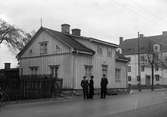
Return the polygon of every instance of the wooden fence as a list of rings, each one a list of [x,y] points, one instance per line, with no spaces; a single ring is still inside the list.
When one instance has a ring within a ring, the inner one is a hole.
[[[0,85],[2,89],[7,95],[8,100],[14,100],[27,99],[44,98],[56,97],[56,96],[60,95],[62,87],[63,80],[58,78],[53,78],[49,76],[45,76],[39,75],[37,76],[23,76],[19,78],[6,78],[0,79]]]

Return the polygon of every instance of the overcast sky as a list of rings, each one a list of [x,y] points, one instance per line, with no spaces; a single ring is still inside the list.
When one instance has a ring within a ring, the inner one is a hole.
[[[143,33],[145,36],[156,35],[160,34],[164,31],[167,31],[167,0],[0,0],[0,18],[1,18],[18,27],[23,29],[27,32],[30,32],[34,30],[38,30],[40,26],[40,18],[42,17],[43,26],[54,29],[60,31],[60,24],[67,23],[71,25],[71,29],[74,28],[81,28],[81,35],[85,36],[92,37],[118,44],[119,42],[119,37],[122,36],[125,38],[130,38],[137,37],[137,32]],[[16,66],[17,62],[15,59],[15,55],[8,50],[4,45],[0,45],[0,68],[2,68],[4,62],[12,62],[12,67]]]

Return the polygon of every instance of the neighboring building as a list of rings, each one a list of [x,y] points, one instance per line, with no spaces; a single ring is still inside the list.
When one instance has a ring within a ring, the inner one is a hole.
[[[80,29],[72,29],[72,34],[70,34],[70,25],[66,24],[62,24],[62,31],[60,32],[43,27],[40,28],[31,40],[17,56],[18,60],[19,60],[20,70],[21,75],[51,75],[56,78],[63,78],[63,88],[74,89],[81,89],[80,83],[83,78],[83,76],[87,76],[88,78],[92,75],[94,76],[94,80],[95,88],[100,88],[100,82],[102,74],[106,74],[109,81],[109,88],[127,88],[127,74],[126,69],[128,60],[119,54],[116,55],[116,48],[118,48],[118,45],[111,43],[92,38],[84,37],[80,35],[81,31]]]
[[[130,61],[128,67],[128,82],[135,85],[139,83],[138,72],[138,52],[140,55],[140,62],[141,84],[146,85],[148,86],[152,84],[152,74],[150,61],[151,62],[154,55],[154,69],[154,82],[155,86],[157,84],[166,85],[167,83],[167,32],[163,32],[163,34],[161,35],[152,36],[144,37],[143,34],[140,34],[139,39],[138,38],[128,39],[123,41],[123,39],[121,36],[120,41],[120,48],[122,49],[122,53],[127,57],[131,60]],[[139,51],[138,49],[139,46]]]

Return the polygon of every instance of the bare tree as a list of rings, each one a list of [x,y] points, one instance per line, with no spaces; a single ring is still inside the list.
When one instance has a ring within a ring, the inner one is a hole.
[[[21,29],[14,26],[1,19],[0,20],[0,44],[4,41],[6,41],[6,44],[11,48],[17,50],[21,50],[25,45],[31,38],[32,37],[31,34],[25,32]]]
[[[155,51],[153,47],[153,43],[150,41],[148,49],[147,58],[148,62],[151,66],[152,78],[152,87],[151,87],[153,91],[154,89],[154,69],[156,69],[160,67],[163,69],[167,69],[167,66],[166,61],[163,56],[161,50],[160,52],[160,48],[159,47],[159,51]]]

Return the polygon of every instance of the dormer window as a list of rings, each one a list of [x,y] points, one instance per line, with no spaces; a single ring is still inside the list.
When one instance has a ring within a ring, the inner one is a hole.
[[[47,54],[47,48],[48,42],[46,41],[42,42],[40,42],[40,53],[41,55],[46,54]]]
[[[101,46],[97,46],[97,53],[101,55],[103,54],[103,51]]]
[[[160,45],[158,44],[154,44],[153,47],[153,51],[156,52],[160,52]]]

